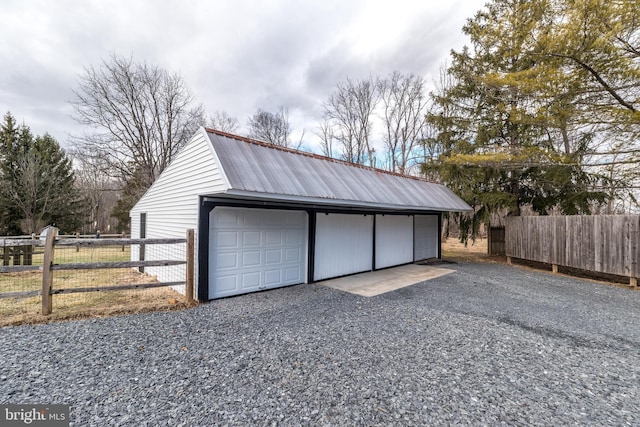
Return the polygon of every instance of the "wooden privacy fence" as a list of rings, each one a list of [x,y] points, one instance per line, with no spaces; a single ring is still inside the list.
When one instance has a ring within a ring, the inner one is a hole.
[[[640,216],[634,215],[622,216],[602,215],[600,216],[546,216],[512,217],[506,218],[505,245],[507,259],[515,258],[551,264],[553,271],[557,272],[558,265],[590,271],[629,277],[631,286],[637,287],[640,274]]]
[[[505,227],[488,227],[487,238],[488,236],[488,255],[505,255]]]
[[[152,239],[94,238],[90,239],[68,238],[58,239],[57,228],[49,228],[45,239],[0,239],[0,247],[31,247],[31,254],[34,248],[43,248],[43,260],[42,265],[0,265],[0,273],[9,273],[31,271],[41,271],[42,281],[41,290],[0,293],[0,298],[21,298],[42,295],[42,314],[47,315],[52,313],[52,299],[54,295],[62,294],[152,288],[184,285],[187,302],[194,302],[194,259],[195,246],[193,230],[187,230],[186,237],[182,239]],[[174,265],[186,265],[186,269],[184,281],[129,284],[106,286],[80,287],[52,289],[54,271],[74,270],[114,269],[175,266]],[[55,264],[55,247],[97,247],[139,245],[170,245],[172,244],[186,244],[186,255],[184,260],[151,260],[129,261],[90,262]]]

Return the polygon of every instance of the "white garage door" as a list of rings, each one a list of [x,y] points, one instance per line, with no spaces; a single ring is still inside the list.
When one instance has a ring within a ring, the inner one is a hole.
[[[215,207],[210,214],[209,286],[209,298],[213,299],[295,284],[306,282],[307,212],[295,211],[224,207]]]
[[[438,237],[439,233],[438,224],[438,215],[415,215],[415,260],[423,260],[438,257]]]
[[[376,269],[409,263],[413,262],[413,232],[414,228],[412,215],[376,215],[375,259],[375,265]]]
[[[316,227],[314,260],[314,280],[319,280],[372,270],[373,244],[373,215],[331,214],[317,213],[316,218]]]

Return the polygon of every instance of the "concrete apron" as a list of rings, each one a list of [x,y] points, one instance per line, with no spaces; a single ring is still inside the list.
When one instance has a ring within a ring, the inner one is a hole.
[[[369,297],[378,295],[448,274],[454,272],[455,270],[423,265],[410,264],[381,270],[368,272],[353,275],[319,282],[318,284],[346,292],[362,296]]]

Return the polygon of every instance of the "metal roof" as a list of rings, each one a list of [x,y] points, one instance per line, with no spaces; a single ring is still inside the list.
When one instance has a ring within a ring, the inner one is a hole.
[[[472,209],[444,185],[354,164],[309,153],[271,145],[209,129],[205,129],[228,185],[226,194],[230,195],[307,202],[330,205],[344,205],[374,207],[399,210],[405,209],[444,211],[466,211]]]

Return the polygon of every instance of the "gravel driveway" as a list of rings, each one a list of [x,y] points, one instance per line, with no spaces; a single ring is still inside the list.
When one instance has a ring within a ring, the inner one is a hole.
[[[447,264],[457,272],[369,299],[316,285],[304,285],[221,300],[189,310],[0,329],[0,403],[70,403],[73,425],[189,426],[236,425],[439,425],[451,424],[522,425],[640,425],[640,292],[499,264]]]

